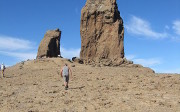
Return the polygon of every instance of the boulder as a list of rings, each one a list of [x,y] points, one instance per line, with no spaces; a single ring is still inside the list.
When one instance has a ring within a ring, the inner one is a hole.
[[[74,62],[78,62],[76,63],[83,64],[84,63],[83,60],[77,57],[73,57],[72,60]]]
[[[110,65],[117,64],[116,60],[120,60],[119,63],[120,65],[122,62],[121,58],[124,58],[124,30],[123,21],[118,10],[118,6],[117,5],[116,0],[87,0],[86,4],[81,11],[81,23],[80,27],[81,39],[81,47],[80,58],[84,60],[84,62],[88,63],[97,62],[95,63],[103,62],[104,65]]]
[[[48,58],[57,57],[61,57],[60,52],[60,45],[61,31],[58,29],[54,30],[51,30],[47,31],[39,46],[37,56],[36,58],[38,59],[41,58]]]

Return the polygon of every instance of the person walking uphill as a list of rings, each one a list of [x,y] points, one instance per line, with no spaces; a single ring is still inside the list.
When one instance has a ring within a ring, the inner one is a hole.
[[[4,77],[5,65],[2,63],[1,65],[2,77],[3,78]]]
[[[72,78],[72,72],[70,68],[69,68],[67,64],[66,64],[62,67],[61,72],[61,77],[63,77],[64,81],[65,90],[69,89],[68,88],[69,78],[70,75]]]

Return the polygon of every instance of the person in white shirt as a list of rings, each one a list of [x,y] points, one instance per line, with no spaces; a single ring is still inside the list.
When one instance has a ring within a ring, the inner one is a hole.
[[[2,77],[3,78],[4,77],[5,65],[2,63],[1,65]]]

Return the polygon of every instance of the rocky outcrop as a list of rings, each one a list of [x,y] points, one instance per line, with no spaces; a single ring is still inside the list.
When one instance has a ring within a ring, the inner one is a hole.
[[[73,57],[72,60],[74,62],[76,62],[80,64],[84,64],[82,59],[81,59],[77,57]]]
[[[81,47],[80,58],[84,60],[85,63],[91,63],[95,62],[96,63],[100,63],[102,62],[107,64],[108,65],[115,65],[113,64],[119,65],[123,63],[124,53],[124,32],[123,21],[121,17],[120,18],[120,13],[117,6],[116,0],[87,0],[86,4],[81,11],[81,24],[80,28],[81,38]]]
[[[41,58],[45,58],[50,57],[48,58],[55,57],[59,57],[60,55],[60,45],[61,31],[58,29],[54,30],[51,30],[47,31],[43,39],[42,40],[38,49],[37,57],[36,57],[37,59]]]

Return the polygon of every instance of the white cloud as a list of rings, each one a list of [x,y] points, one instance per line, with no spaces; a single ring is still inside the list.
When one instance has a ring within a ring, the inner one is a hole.
[[[7,50],[5,51],[10,50],[10,51],[21,50],[26,50],[34,48],[33,47],[32,43],[30,41],[22,39],[16,38],[5,36],[0,35],[0,50]]]
[[[146,67],[149,67],[156,71],[156,73],[172,73],[170,74],[175,73],[176,73],[180,74],[180,68],[176,68],[172,69],[171,68],[167,69],[162,68],[162,66],[157,66],[163,63],[162,60],[163,59],[157,58],[139,58],[135,56],[137,55],[128,55],[125,57],[129,60],[131,60],[136,64],[140,64]]]
[[[1,55],[3,53],[5,55],[6,55],[10,56],[15,57],[21,60],[34,59],[36,58],[37,53],[35,52],[30,51],[32,52],[3,52],[5,51],[1,52],[0,50]],[[79,57],[80,52],[80,48],[78,49],[68,49],[61,47],[60,51],[61,49],[61,54],[63,58],[66,58],[71,59],[73,57]]]
[[[177,36],[171,36],[172,41],[179,42],[180,42],[180,38]]]
[[[136,64],[140,64],[147,67],[150,67],[161,64],[161,62],[162,64],[161,59],[157,58],[151,58],[145,59],[141,58],[137,58],[136,55],[128,55],[125,57],[129,60],[131,60]]]
[[[65,58],[71,59],[73,57],[80,57],[80,48],[74,49],[67,49],[63,47],[60,48],[60,49],[62,57]]]
[[[173,69],[163,69],[157,70],[157,73],[172,73],[170,74],[175,73],[176,73],[180,74],[180,68],[177,68]]]
[[[35,53],[31,52],[33,53],[27,52],[12,52],[0,51],[0,55],[1,54],[9,56],[14,57],[21,61],[23,61],[29,59],[35,59],[36,57],[36,53],[34,52]]]
[[[125,57],[129,60],[132,60],[137,56],[133,55],[126,55]]]
[[[16,61],[23,61],[29,59],[35,59],[37,54],[37,51],[33,49],[37,49],[37,46],[33,45],[33,42],[32,42],[28,40],[22,39],[6,36],[1,36],[0,34],[0,54],[5,56],[9,56],[14,58],[18,60]],[[73,57],[79,57],[80,53],[80,48],[75,49],[69,48],[71,49],[67,49],[63,47],[61,47],[61,54],[64,58],[68,58],[71,59]]]
[[[134,63],[140,64],[147,67],[150,67],[161,64],[161,61],[159,59],[151,58],[149,59],[133,59]]]
[[[14,60],[14,58],[17,62],[19,61],[23,61],[29,59],[34,59],[36,58],[36,54],[37,52],[35,51],[36,47],[34,43],[28,40],[17,38],[13,37],[5,36],[0,35],[0,54],[3,56],[8,56],[9,60],[8,61],[12,60],[10,59]],[[6,62],[6,60],[3,61]]]
[[[132,17],[128,23],[124,25],[126,26],[125,27],[129,33],[130,33],[143,36],[155,39],[158,39],[167,38],[168,34],[166,32],[162,33],[157,32],[152,30],[150,23],[147,21],[142,19],[135,16],[132,16]]]
[[[180,20],[177,20],[173,22],[173,29],[174,29],[176,34],[179,35],[180,35]]]

